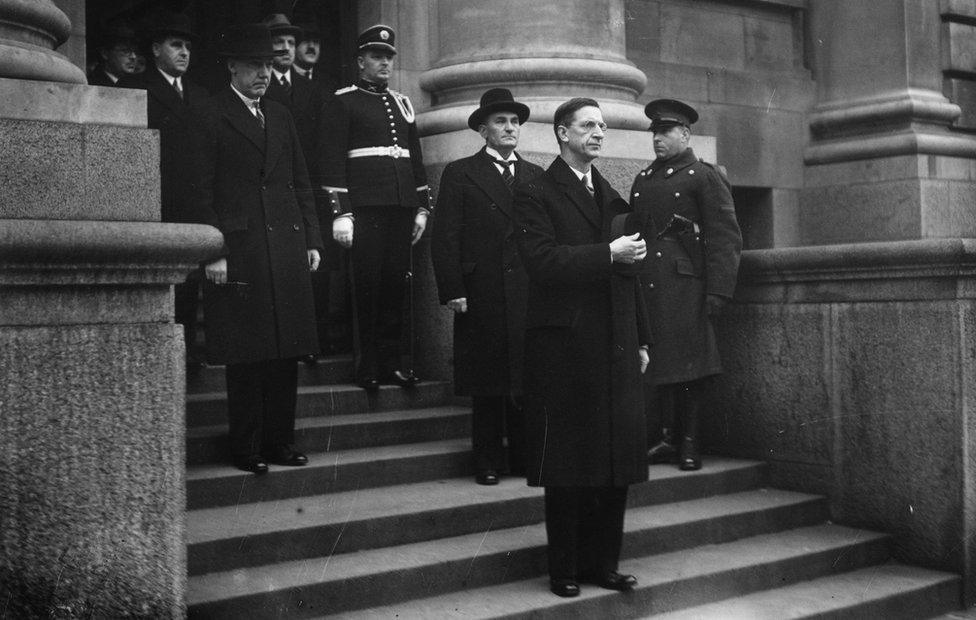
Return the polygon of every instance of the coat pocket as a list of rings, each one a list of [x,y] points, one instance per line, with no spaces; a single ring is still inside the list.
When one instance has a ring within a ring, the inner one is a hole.
[[[702,269],[696,269],[694,264],[690,259],[684,258],[675,258],[675,269],[677,274],[698,278],[702,278]]]

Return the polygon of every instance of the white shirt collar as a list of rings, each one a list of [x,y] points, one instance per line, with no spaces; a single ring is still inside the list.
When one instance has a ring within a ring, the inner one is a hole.
[[[568,166],[577,177],[577,178],[584,181],[584,177],[589,177],[592,185],[592,167],[587,172],[582,172],[576,169],[571,165],[567,161],[567,166]]]
[[[252,114],[254,114],[254,107],[259,105],[260,99],[252,99],[248,97],[242,93],[231,83],[231,87],[233,91],[242,101]]]
[[[273,68],[272,67],[272,72],[279,83],[284,76],[290,84],[294,80],[291,76],[291,69],[283,73]]]
[[[487,154],[493,157],[494,159],[502,161],[513,161],[517,162],[518,158],[516,156],[514,151],[510,154],[508,158],[504,158],[494,149],[490,147],[486,146],[485,149]]]
[[[164,78],[168,82],[170,86],[174,86],[174,84],[178,84],[182,90],[182,84],[180,76],[173,76],[160,69],[157,65],[156,69]]]

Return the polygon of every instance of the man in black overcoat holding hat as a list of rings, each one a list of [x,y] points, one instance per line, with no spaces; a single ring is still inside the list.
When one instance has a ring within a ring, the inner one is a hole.
[[[649,102],[644,111],[651,120],[655,161],[637,175],[631,190],[631,205],[648,246],[648,259],[642,263],[641,276],[655,341],[651,349],[651,370],[647,375],[649,406],[655,396],[660,417],[660,436],[651,438],[650,462],[678,462],[681,470],[698,470],[701,466],[698,438],[699,420],[707,394],[709,378],[722,371],[712,320],[734,293],[742,241],[728,180],[719,168],[699,160],[688,145],[691,125],[699,118],[693,107],[676,100],[662,99]]]
[[[365,390],[376,391],[382,382],[408,387],[420,381],[411,368],[403,368],[403,311],[411,260],[411,246],[421,239],[432,206],[412,104],[406,96],[388,88],[396,52],[393,29],[377,24],[359,34],[357,62],[361,77],[356,84],[339,90],[322,107],[318,135],[317,184],[327,197],[323,200],[334,216],[331,233],[340,246],[351,250],[355,316],[357,326],[356,381]]]
[[[219,227],[225,238],[224,255],[205,266],[204,292],[208,362],[226,365],[231,453],[236,467],[259,474],[267,471],[268,463],[295,467],[307,464],[307,457],[293,448],[297,382],[297,357],[318,352],[309,271],[317,269],[322,244],[304,157],[290,112],[283,106],[264,97],[272,73],[272,59],[276,54],[268,28],[261,23],[230,27],[219,43],[218,53],[225,59],[230,76],[230,86],[214,95],[195,134],[192,212],[198,222]]]
[[[615,590],[628,590],[636,586],[636,577],[617,573],[628,485],[647,480],[645,418],[641,375],[647,367],[650,335],[633,263],[644,260],[646,245],[638,234],[611,236],[612,222],[630,212],[629,206],[591,164],[600,155],[606,127],[597,101],[576,97],[557,107],[553,123],[560,154],[543,174],[516,188],[515,205],[519,248],[529,279],[523,385],[528,453],[526,465],[529,486],[544,486],[550,591],[562,597],[578,596],[580,581]]]
[[[441,303],[451,309],[454,313],[454,382],[457,395],[472,396],[472,444],[477,483],[495,485],[503,471],[518,475],[524,474],[523,422],[520,401],[527,277],[517,250],[513,204],[514,185],[529,181],[544,171],[516,154],[520,128],[529,116],[529,107],[514,100],[509,89],[495,88],[483,93],[479,107],[468,118],[468,126],[482,135],[486,145],[474,155],[449,163],[442,174],[432,231],[431,253]],[[502,442],[508,436],[508,468]]]

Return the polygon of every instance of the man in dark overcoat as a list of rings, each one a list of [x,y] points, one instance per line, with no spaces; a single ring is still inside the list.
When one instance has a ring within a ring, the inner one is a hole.
[[[472,448],[478,484],[497,485],[500,473],[524,474],[523,422],[520,401],[527,277],[516,247],[513,202],[514,186],[536,177],[544,171],[516,154],[520,127],[529,117],[529,107],[514,100],[509,89],[495,88],[483,93],[479,107],[470,116],[467,124],[485,139],[485,146],[473,155],[447,164],[441,179],[432,232],[431,253],[441,303],[454,311],[454,382],[457,395],[472,396]],[[507,435],[509,450],[507,469],[503,441]]]
[[[629,267],[643,259],[647,248],[637,234],[611,239],[611,221],[631,209],[590,163],[600,155],[606,126],[596,100],[579,98],[563,103],[554,114],[554,129],[561,153],[544,174],[516,189],[515,199],[519,249],[530,280],[526,321],[523,387],[528,449],[527,474],[529,486],[544,486],[550,589],[559,596],[577,596],[580,582],[626,591],[636,585],[636,577],[617,573],[628,485],[647,480],[645,421],[642,385],[650,336],[637,278]]]
[[[136,74],[139,50],[136,32],[129,22],[121,18],[117,18],[106,22],[98,34],[99,42],[97,49],[100,60],[87,76],[88,84],[92,86],[116,86],[121,79]]]
[[[359,34],[357,62],[361,76],[357,84],[338,90],[321,109],[318,137],[317,184],[326,195],[325,203],[334,215],[331,231],[336,242],[350,251],[358,343],[356,354],[356,383],[368,391],[376,391],[382,382],[408,387],[420,381],[411,368],[403,368],[403,312],[411,261],[411,246],[421,239],[432,206],[412,104],[406,96],[388,87],[396,52],[393,29],[377,24]]]
[[[186,15],[160,11],[151,17],[146,31],[151,59],[146,72],[121,79],[118,86],[144,89],[147,93],[147,113],[148,127],[159,131],[160,155],[161,218],[163,222],[185,222],[193,220],[187,213],[191,119],[199,114],[209,95],[205,89],[189,80],[185,76],[190,64],[192,42],[196,39]],[[188,275],[187,280],[174,287],[175,321],[183,326],[188,360],[191,369],[200,364],[195,350],[198,303],[200,288],[200,273],[196,271]]]
[[[225,238],[224,256],[205,266],[204,294],[208,361],[226,365],[231,452],[236,467],[259,474],[267,471],[268,464],[305,465],[307,457],[293,449],[297,380],[296,358],[318,352],[309,272],[318,266],[321,242],[307,170],[296,130],[287,109],[263,97],[270,79],[273,50],[270,32],[262,23],[230,27],[217,48],[230,72],[231,84],[211,99],[209,110],[197,127],[194,148],[194,191],[191,206],[197,221],[219,227]]]
[[[708,389],[708,379],[722,371],[712,320],[733,296],[742,244],[729,183],[720,169],[699,160],[689,146],[690,127],[699,117],[694,109],[680,101],[664,99],[649,102],[644,111],[650,119],[656,160],[636,177],[631,192],[631,203],[648,247],[648,259],[641,264],[643,290],[656,340],[651,349],[651,371],[647,375],[649,402],[656,395],[661,427],[660,439],[652,437],[649,457],[652,462],[678,462],[681,470],[698,470],[701,466],[698,439],[699,418]]]

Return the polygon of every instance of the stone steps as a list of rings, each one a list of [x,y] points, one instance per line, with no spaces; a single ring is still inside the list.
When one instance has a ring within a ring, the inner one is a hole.
[[[318,358],[316,365],[310,365],[303,363],[298,363],[298,384],[302,386],[352,383],[354,379],[354,370],[353,359],[351,355]],[[215,392],[222,392],[226,390],[225,369],[223,365],[208,365],[201,368],[187,370],[186,390],[188,394],[197,394]]]

